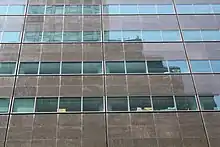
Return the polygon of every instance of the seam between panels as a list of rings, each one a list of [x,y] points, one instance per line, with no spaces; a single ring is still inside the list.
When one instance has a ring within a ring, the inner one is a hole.
[[[16,60],[17,65],[16,63],[16,68],[14,76],[13,88],[11,92],[10,102],[9,109],[7,124],[6,128],[5,133],[4,143],[3,146],[6,147],[7,138],[9,129],[10,121],[12,113],[11,114],[13,104],[14,102],[15,89],[17,81],[18,75],[19,69],[18,71],[19,64],[21,53],[22,44],[24,36],[25,25],[26,21],[28,8],[29,0],[26,0],[25,4],[26,6],[24,13],[25,14],[21,16],[25,17],[23,19],[23,24],[20,35],[19,47],[17,61]]]
[[[197,92],[195,80],[193,75],[191,66],[190,64],[188,55],[186,49],[186,45],[184,40],[183,33],[179,19],[179,14],[178,16],[176,5],[175,0],[172,0],[173,2],[174,9],[178,25],[180,33],[180,34],[182,41],[185,54],[187,61],[189,67],[190,75],[192,82],[195,92],[196,97],[197,105],[199,109],[198,114],[199,112],[202,123],[203,128],[205,132],[204,131],[205,135],[206,140],[207,139],[206,143],[207,142],[208,147],[212,147],[211,146],[209,139],[207,130],[205,126],[205,122],[204,117],[202,113],[201,105],[200,104],[198,90]]]

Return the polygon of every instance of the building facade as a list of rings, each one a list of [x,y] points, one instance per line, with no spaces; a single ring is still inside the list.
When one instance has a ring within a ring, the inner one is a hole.
[[[219,147],[220,141],[220,15],[220,0],[215,0],[0,0],[0,147]]]

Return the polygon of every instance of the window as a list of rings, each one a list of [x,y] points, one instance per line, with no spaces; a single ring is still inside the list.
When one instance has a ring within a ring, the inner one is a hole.
[[[191,60],[190,62],[192,70],[192,72],[211,72],[211,68],[208,59],[207,61],[203,60]]]
[[[194,12],[193,5],[176,5],[177,13],[180,14],[194,14]]]
[[[88,74],[97,74],[97,73],[101,74],[102,72],[102,63],[100,62],[84,62],[83,65],[83,73]]]
[[[0,113],[7,113],[9,109],[9,107],[10,99],[8,98],[0,98]]]
[[[127,61],[126,63],[126,67],[127,73],[146,73],[146,65],[144,61],[137,61],[133,62],[131,61]]]
[[[220,4],[212,4],[214,5],[210,5],[212,6],[212,11],[213,9],[214,13],[220,13]]]
[[[163,73],[168,72],[167,63],[166,61],[147,61],[148,72],[151,73]]]
[[[111,62],[113,61],[107,61],[106,64],[106,73],[125,73],[125,71],[124,62],[122,61],[117,61]]]
[[[119,5],[104,5],[104,13],[107,14],[120,14],[119,9]]]
[[[63,9],[64,6],[61,6],[55,5],[57,6],[47,6],[46,9],[46,14],[63,14],[64,7]]]
[[[163,4],[165,5],[156,5],[157,7],[157,13],[160,14],[174,14],[174,10],[173,5],[167,5]]]
[[[20,32],[3,32],[2,41],[0,42],[5,43],[16,43],[20,42]]]
[[[142,39],[141,35],[141,31],[122,31],[123,39],[123,41],[142,41],[142,40],[141,37]]]
[[[201,30],[201,34],[204,41],[219,41],[220,39],[220,31],[218,30]]]
[[[36,102],[36,106],[35,111],[38,112],[57,112],[57,108],[58,102],[57,98],[37,98]]]
[[[9,5],[8,9],[8,13],[6,14],[11,15],[23,15],[25,11],[25,6],[21,5]]]
[[[174,102],[173,97],[169,96],[171,97],[166,96],[168,97],[156,96],[154,96],[152,97],[153,105],[154,110],[169,111],[177,110],[176,109],[174,105]]]
[[[8,7],[9,6],[4,5],[6,6],[1,5],[0,8],[0,15],[6,15]]]
[[[24,38],[24,42],[41,42],[42,38],[42,32],[25,32]]]
[[[43,32],[43,42],[62,42],[62,32]]]
[[[15,72],[16,63],[12,62],[3,62],[1,63],[0,64],[0,74],[14,74]]]
[[[38,74],[38,67],[39,63],[37,62],[21,62],[20,65],[19,70],[19,74]]]
[[[128,104],[127,97],[107,97],[107,110],[110,111],[128,111]]]
[[[153,109],[151,105],[151,102],[150,97],[146,96],[130,96],[129,100],[130,108],[131,111],[152,111]]]
[[[162,31],[162,35],[163,41],[180,41],[181,40],[180,36],[180,32],[179,31],[171,30],[169,31]]]
[[[81,5],[78,5],[74,6],[65,6],[65,14],[82,14],[82,6]]]
[[[98,98],[94,97],[84,97],[83,100],[83,111],[104,111],[103,102],[103,98],[101,97],[96,97]]]
[[[60,100],[59,104],[59,108],[58,112],[68,112],[77,111],[81,111],[81,100],[80,96],[79,98],[67,98],[61,97]]]
[[[63,62],[62,65],[62,74],[81,74],[82,68],[82,63],[80,62]]]
[[[82,32],[64,32],[63,35],[63,42],[81,42],[82,40]]]
[[[183,37],[185,41],[202,41],[202,38],[200,30],[183,30]]]
[[[138,10],[137,5],[120,5],[120,14],[138,14]]]
[[[189,71],[188,66],[186,62],[187,61],[168,61],[169,72],[170,71],[172,73],[188,73]]]
[[[142,14],[156,14],[157,13],[156,10],[156,5],[138,5],[139,13]]]
[[[142,35],[143,41],[147,41],[152,42],[150,41],[154,42],[158,41],[162,41],[162,35],[160,31],[154,30],[156,31],[152,30],[154,31],[142,31]]]
[[[96,5],[84,5],[83,8],[83,14],[90,14],[88,15],[95,14],[100,14],[100,6]]]
[[[113,41],[117,42],[117,41],[121,42],[122,40],[122,32],[120,31],[105,31],[104,34],[104,41],[110,41],[115,42]]]
[[[212,9],[211,9],[210,5],[204,4],[197,4],[192,6],[194,6],[195,13],[198,14],[207,14],[212,13]]]
[[[177,110],[197,110],[197,104],[195,98],[195,96],[177,96],[176,98],[175,96],[176,107],[177,105]]]
[[[45,8],[45,6],[43,5],[29,5],[28,10],[28,14],[44,14]]]
[[[42,62],[40,65],[40,74],[59,74],[60,72],[60,63],[58,62]]]
[[[203,110],[218,110],[219,112],[220,108],[220,96],[218,95],[211,95],[209,96],[201,96],[199,97],[200,101],[201,107]]]
[[[220,72],[220,60],[211,60],[211,62],[210,60],[213,72]]]
[[[98,31],[94,32],[83,32],[83,41],[100,41],[101,39],[100,32]]]
[[[13,112],[23,113],[34,112],[34,105],[35,99],[33,98],[15,98],[13,106]]]

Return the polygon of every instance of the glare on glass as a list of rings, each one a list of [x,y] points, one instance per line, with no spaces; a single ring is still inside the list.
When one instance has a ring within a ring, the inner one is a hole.
[[[180,36],[180,32],[176,30],[170,30],[168,31],[162,31],[162,35],[163,41],[180,41],[181,40]]]
[[[156,5],[138,5],[139,14],[156,14],[157,13],[156,9]]]
[[[142,31],[135,30],[137,31],[133,30],[135,31],[122,31],[123,41],[142,41],[141,32]]]
[[[202,38],[200,30],[183,30],[183,37],[185,41],[202,41]]]
[[[120,14],[138,14],[138,10],[137,5],[120,5]]]
[[[211,6],[214,13],[220,13],[220,4],[212,4]]]
[[[120,14],[119,9],[120,11],[119,6],[120,5],[105,5],[103,6],[104,8],[104,13],[107,14]]]
[[[4,43],[16,43],[20,42],[20,32],[3,32],[3,34],[1,42]]]
[[[178,4],[176,5],[177,13],[180,14],[194,14],[195,12],[193,6],[194,5],[186,4]]]
[[[185,73],[189,72],[188,66],[186,62],[187,61],[168,61],[169,72],[170,71],[172,73]]]
[[[204,4],[197,4],[193,5],[194,7],[195,13],[198,14],[208,14],[213,13],[213,12],[210,5]]]
[[[8,6],[7,5],[3,6],[5,5],[1,5],[0,8],[0,15],[6,15],[8,8]]]
[[[162,35],[160,30],[153,30],[151,31],[142,31],[142,37],[143,41],[147,41],[151,42],[152,41],[153,42],[162,41]]]
[[[163,5],[156,5],[157,9],[157,14],[174,14],[174,10],[173,5],[165,4]]]
[[[220,60],[213,60],[209,61],[211,62],[212,71],[215,72],[220,72]]]
[[[218,30],[201,30],[201,34],[204,41],[219,41],[220,39],[220,31]]]
[[[105,31],[104,34],[104,41],[117,42],[117,41],[121,42],[122,40],[122,32],[120,31]]]
[[[7,15],[23,15],[25,10],[25,6],[23,5],[9,5]]]
[[[190,62],[192,70],[192,72],[211,72],[211,68],[208,60],[191,60]]]

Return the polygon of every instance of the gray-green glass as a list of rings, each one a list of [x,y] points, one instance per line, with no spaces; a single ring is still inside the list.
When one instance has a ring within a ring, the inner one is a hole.
[[[8,98],[0,98],[0,113],[7,113],[9,108],[10,99]]]
[[[82,14],[82,6],[81,5],[71,6],[67,6],[66,4],[65,9],[65,14]]]
[[[83,14],[90,14],[88,15],[93,14],[100,14],[101,10],[99,5],[84,5],[83,8]]]
[[[26,113],[34,112],[34,105],[35,99],[33,98],[15,98],[13,106],[13,112],[23,113],[27,112]]]
[[[167,111],[172,111],[176,110],[175,105],[174,107],[174,102],[173,97],[165,96],[164,97],[160,96],[154,96],[152,97],[153,105],[154,110]]]
[[[214,110],[219,111],[220,109],[220,96],[218,95],[208,95],[206,96],[201,96],[199,97],[202,110]]]
[[[101,36],[99,31],[94,31],[92,32],[83,32],[83,41],[100,41],[101,40]]]
[[[24,38],[24,42],[41,42],[42,38],[42,32],[25,32]]]
[[[0,64],[0,74],[14,74],[15,72],[16,63],[12,62],[3,62],[1,63]]]
[[[125,73],[125,69],[124,62],[122,61],[118,61],[114,62],[108,61],[110,62],[106,62],[106,73]]]
[[[28,14],[44,14],[45,8],[45,6],[43,5],[29,5],[28,10]]]
[[[59,74],[60,72],[60,62],[42,62],[40,65],[40,74]]]
[[[148,72],[151,73],[163,73],[168,72],[168,70],[167,65],[165,61],[147,61]]]
[[[127,61],[126,63],[126,67],[127,73],[146,73],[146,65],[144,61],[143,62],[141,61],[139,62],[135,61],[137,62]]]
[[[176,104],[177,108],[177,110],[197,110],[197,104],[195,98],[195,96],[176,96],[175,99]]]
[[[43,42],[62,42],[62,32],[44,32],[43,35]]]
[[[102,111],[104,110],[103,107],[104,109],[103,104],[103,98],[101,97],[96,97],[98,98],[94,97],[84,97],[83,100],[83,111]]]
[[[129,98],[130,110],[133,111],[150,111],[152,110],[151,101],[149,96],[130,96]]]
[[[64,6],[62,5],[63,6],[59,5],[61,6],[57,5],[53,5],[55,6],[47,6],[46,9],[46,14],[63,14]]]
[[[38,72],[38,67],[39,63],[37,62],[21,62],[20,65],[19,70],[19,74],[37,74]]]
[[[37,98],[36,103],[35,113],[36,112],[57,112],[58,103],[58,99],[56,98]]]
[[[128,104],[127,97],[108,97],[107,100],[107,110],[110,111],[128,111]]]
[[[82,32],[64,32],[63,35],[63,42],[81,42],[82,40]]]
[[[83,73],[86,74],[101,74],[102,72],[102,63],[100,62],[84,62],[83,65]]]
[[[60,98],[59,107],[60,111],[70,112],[73,111],[81,111],[81,98]]]
[[[62,74],[81,74],[82,70],[82,63],[80,62],[63,62],[62,65]]]

